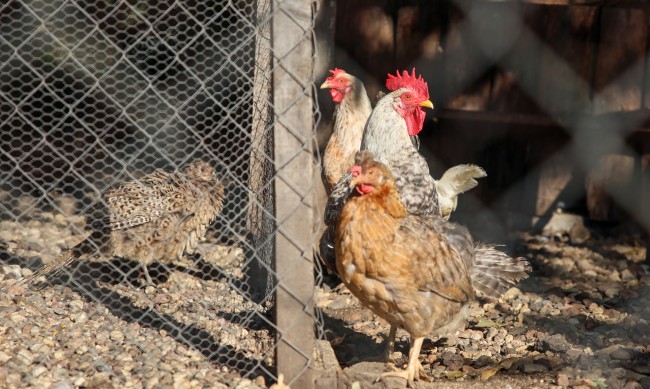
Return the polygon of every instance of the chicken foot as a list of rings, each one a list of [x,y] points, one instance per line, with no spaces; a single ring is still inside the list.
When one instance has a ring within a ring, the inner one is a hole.
[[[420,337],[413,340],[409,353],[409,361],[406,370],[402,370],[387,372],[382,374],[377,378],[376,383],[386,377],[397,377],[405,379],[407,382],[407,386],[413,388],[417,372],[417,380],[421,379],[430,383],[432,380],[426,373],[419,360],[419,355],[424,338]],[[393,328],[391,327],[391,333]]]

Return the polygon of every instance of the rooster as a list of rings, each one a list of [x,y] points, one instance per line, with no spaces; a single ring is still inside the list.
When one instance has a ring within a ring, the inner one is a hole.
[[[398,191],[397,182],[386,165],[375,160],[371,152],[360,152],[357,157],[357,164],[350,169],[350,193],[336,224],[336,264],[338,273],[346,286],[364,305],[391,324],[389,343],[393,341],[396,328],[403,328],[410,334],[412,341],[406,370],[384,373],[381,377],[392,376],[403,377],[412,388],[416,379],[423,378],[428,379],[418,359],[424,336],[448,334],[463,323],[467,315],[467,306],[476,297],[473,271],[476,266],[476,257],[479,252],[466,228],[447,221],[436,215],[419,215],[409,212]],[[493,248],[485,246],[480,250],[491,251],[490,255],[500,256]]]

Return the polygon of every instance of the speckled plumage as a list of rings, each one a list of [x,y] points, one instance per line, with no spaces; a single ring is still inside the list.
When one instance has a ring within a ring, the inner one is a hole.
[[[142,265],[149,280],[146,266],[156,261],[178,259],[185,253],[192,253],[199,240],[204,236],[208,226],[221,211],[224,192],[224,188],[214,175],[214,168],[206,162],[198,160],[188,165],[180,172],[170,172],[158,170],[137,180],[126,182],[105,192],[97,212],[86,223],[91,232],[90,236],[55,261],[38,270],[25,281],[30,284],[42,276],[49,278],[55,275],[68,264],[76,259],[84,257],[121,257],[137,261]]]

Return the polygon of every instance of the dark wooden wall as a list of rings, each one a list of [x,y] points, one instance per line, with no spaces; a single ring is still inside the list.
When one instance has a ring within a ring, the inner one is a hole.
[[[330,66],[340,66],[364,80],[371,97],[382,88],[387,72],[414,67],[429,83],[431,98],[436,107],[433,115],[429,114],[422,136],[423,152],[429,159],[434,175],[439,175],[448,167],[458,163],[477,163],[489,173],[474,192],[479,202],[461,202],[460,209],[470,212],[483,207],[529,215],[546,216],[562,203],[568,208],[584,212],[596,220],[616,220],[634,209],[644,199],[637,194],[633,203],[615,206],[607,192],[607,176],[631,169],[630,178],[616,184],[624,188],[641,176],[642,155],[648,152],[650,141],[650,95],[647,54],[650,41],[648,1],[498,1],[359,0],[336,2],[334,41],[336,45]],[[590,196],[598,196],[603,186],[606,194],[597,207],[585,200]],[[620,134],[625,141],[622,148],[609,141],[612,134]],[[330,102],[321,97],[320,102],[327,112]]]

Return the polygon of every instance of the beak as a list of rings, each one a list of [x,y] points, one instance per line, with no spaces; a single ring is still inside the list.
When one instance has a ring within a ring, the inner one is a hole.
[[[331,86],[328,81],[325,81],[320,87],[320,89],[324,89],[331,88]]]
[[[427,108],[433,109],[434,107],[433,103],[429,100],[426,100],[420,103],[421,108],[422,107],[426,107]]]

